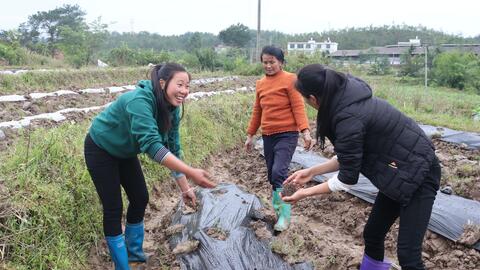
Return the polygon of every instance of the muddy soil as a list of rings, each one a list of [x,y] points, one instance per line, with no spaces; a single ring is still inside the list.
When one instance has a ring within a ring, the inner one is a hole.
[[[216,182],[233,182],[259,197],[265,206],[263,213],[267,217],[257,221],[251,222],[250,226],[259,238],[271,242],[271,249],[290,263],[309,261],[313,263],[316,269],[358,269],[363,253],[362,231],[371,209],[371,205],[357,198],[345,193],[330,194],[306,199],[293,206],[292,215],[292,224],[288,231],[275,235],[271,232],[274,221],[274,214],[271,204],[271,189],[266,179],[266,170],[263,159],[258,152],[245,153],[240,146],[234,149],[212,156],[208,162],[208,169]],[[178,202],[178,192],[170,183],[155,186],[146,216],[147,237],[145,250],[154,259],[136,269],[178,269],[179,265],[167,244],[166,228],[174,205]],[[464,245],[455,243],[431,232],[427,232],[423,247],[423,258],[428,269],[477,269],[480,265],[480,252]],[[110,265],[103,240],[92,252],[92,261],[98,267],[93,269],[101,269]],[[398,264],[396,257],[396,240],[398,233],[398,224],[395,224],[387,237],[386,244],[386,256]]]
[[[475,200],[480,201],[480,150],[474,150],[468,149],[459,145],[456,145],[435,139],[434,143],[437,149],[436,153],[442,165],[442,176],[441,187],[451,187],[453,194]]]

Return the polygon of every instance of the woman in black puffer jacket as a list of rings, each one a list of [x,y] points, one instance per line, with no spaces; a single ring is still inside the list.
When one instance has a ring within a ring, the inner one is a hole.
[[[292,174],[285,182],[301,186],[311,180],[313,176],[339,170],[338,174],[326,182],[316,186],[299,190],[291,196],[281,198],[285,201],[294,202],[309,196],[349,189],[352,185],[356,185],[360,173],[366,176],[379,190],[377,197],[364,230],[365,252],[361,268],[365,270],[380,269],[389,269],[391,263],[384,261],[384,244],[385,236],[396,219],[400,218],[399,236],[397,245],[399,262],[403,269],[424,269],[421,255],[423,238],[427,228],[441,176],[441,170],[432,142],[414,121],[383,100],[373,97],[371,87],[361,79],[332,70],[318,64],[304,66],[299,72],[296,87],[308,104],[317,109],[317,137],[322,148],[327,137],[332,143],[337,156],[327,162]]]

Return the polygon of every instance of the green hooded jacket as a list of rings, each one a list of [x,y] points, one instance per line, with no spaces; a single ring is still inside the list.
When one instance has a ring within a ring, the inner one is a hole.
[[[135,90],[121,95],[94,119],[89,131],[91,137],[98,146],[114,156],[120,158],[128,158],[133,157],[140,153],[146,153],[153,159],[157,160],[156,153],[163,153],[160,159],[166,155],[169,151],[179,158],[183,158],[179,138],[180,107],[176,107],[171,111],[172,127],[166,134],[161,134],[158,125],[157,107],[152,84],[150,80],[143,80],[138,82],[137,86]]]

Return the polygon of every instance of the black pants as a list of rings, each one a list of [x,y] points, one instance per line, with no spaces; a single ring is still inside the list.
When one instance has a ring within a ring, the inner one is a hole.
[[[431,216],[432,208],[439,185],[441,173],[440,166],[437,161],[431,168],[423,183],[414,194],[411,200],[407,206],[403,206],[379,192],[377,196],[368,220],[364,229],[365,253],[372,258],[379,261],[383,261],[384,257],[384,243],[385,237],[390,228],[397,218],[400,218],[397,248],[397,254],[400,265],[403,270],[416,269],[425,269],[422,260],[422,242]]]
[[[146,184],[138,158],[136,157],[125,159],[116,158],[96,145],[88,133],[84,145],[84,154],[87,167],[101,201],[103,208],[103,227],[105,236],[115,236],[122,233],[121,223],[123,210],[122,206],[121,185],[126,192],[129,202],[127,213],[127,222],[133,224],[141,222],[143,220],[146,207],[149,199]]]
[[[286,132],[265,136],[267,135],[262,136],[264,145],[264,154],[266,162],[268,173],[268,179],[274,190],[282,187],[282,183],[288,176],[288,167],[290,163],[296,147],[298,140],[298,132]]]

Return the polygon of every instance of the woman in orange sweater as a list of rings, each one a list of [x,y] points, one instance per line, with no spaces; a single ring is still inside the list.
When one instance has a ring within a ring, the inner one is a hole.
[[[284,55],[282,49],[272,46],[265,46],[260,57],[266,76],[256,82],[256,96],[252,114],[248,129],[245,147],[248,152],[252,149],[253,137],[260,126],[264,145],[264,154],[268,171],[268,179],[273,188],[272,197],[272,202],[277,218],[277,222],[273,228],[277,231],[283,231],[287,229],[290,223],[291,205],[282,201],[280,195],[282,184],[288,175],[288,168],[297,144],[300,131],[303,135],[305,149],[309,149],[312,143],[307,116],[306,116],[303,98],[294,87],[297,75],[281,70],[284,63]]]

